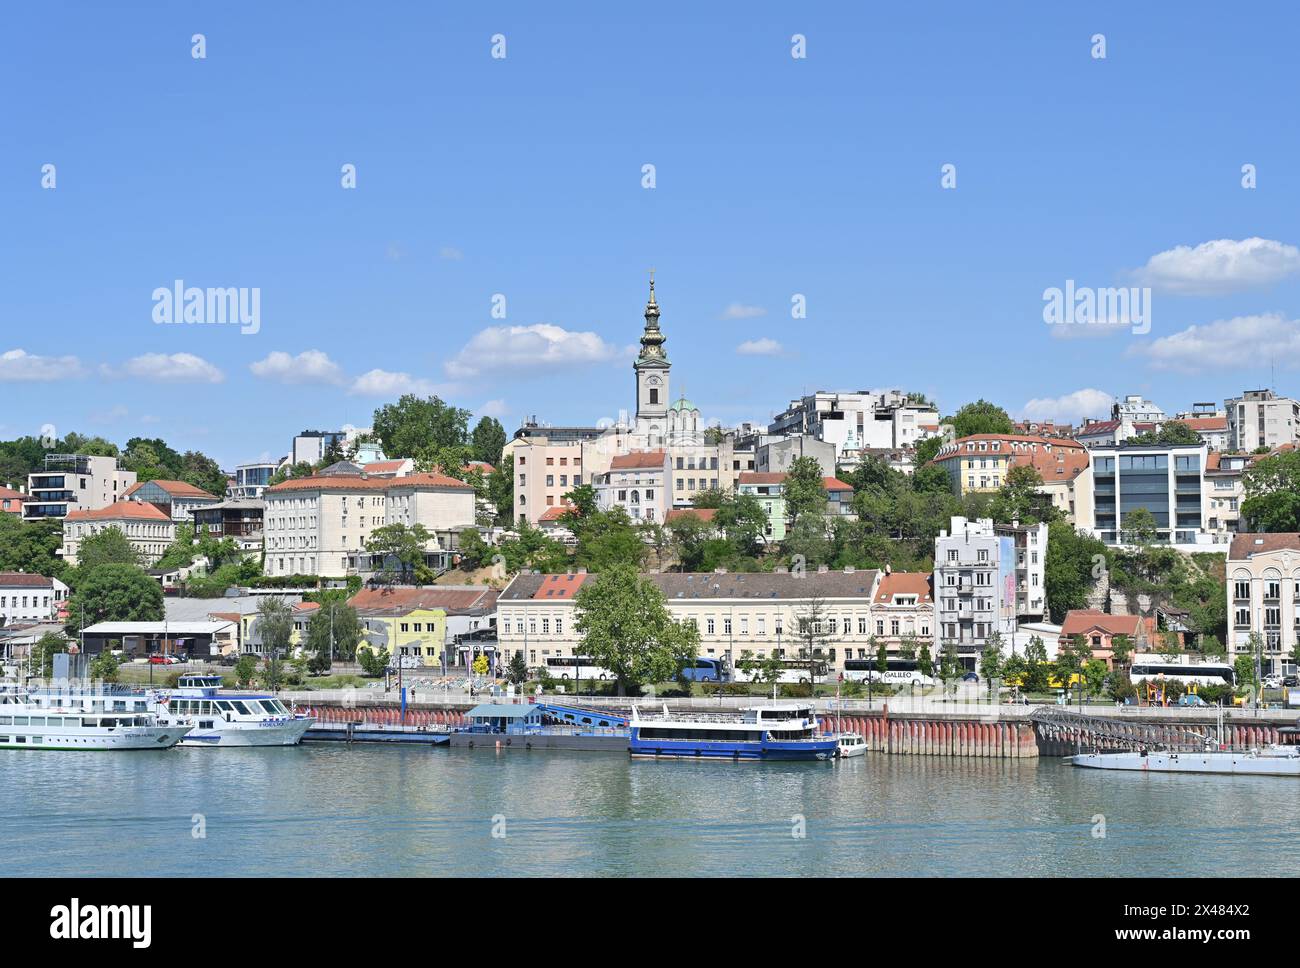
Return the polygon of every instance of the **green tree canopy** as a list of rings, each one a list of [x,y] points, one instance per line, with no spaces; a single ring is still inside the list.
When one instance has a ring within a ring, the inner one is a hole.
[[[466,445],[470,411],[447,404],[437,396],[422,398],[414,394],[404,394],[396,403],[383,406],[374,412],[373,431],[381,442],[385,453],[391,457],[414,456],[424,451]]]
[[[1245,495],[1240,511],[1252,530],[1267,532],[1300,531],[1300,450],[1264,457],[1248,467],[1243,476]]]
[[[1005,410],[987,401],[980,399],[961,408],[951,417],[943,421],[953,426],[956,437],[960,438],[976,434],[1007,434],[1014,433],[1014,423]]]
[[[160,584],[136,566],[123,563],[106,563],[82,572],[69,601],[68,631],[75,636],[82,627],[105,621],[160,621],[164,614],[162,590]]]
[[[473,428],[470,440],[473,459],[487,463],[495,467],[499,464],[504,446],[507,442],[507,435],[501,423],[493,417],[483,416]]]

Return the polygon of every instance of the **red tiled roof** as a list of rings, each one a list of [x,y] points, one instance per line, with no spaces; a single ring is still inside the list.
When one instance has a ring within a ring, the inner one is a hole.
[[[421,608],[442,609],[449,611],[463,611],[494,606],[498,592],[490,588],[472,589],[439,588],[435,586],[423,587],[373,588],[361,590],[347,602],[354,608],[389,610]]]
[[[495,467],[489,463],[484,461],[472,461],[461,467],[461,471],[466,473],[477,470],[485,474],[490,474],[495,472]]]
[[[834,477],[823,477],[823,486],[828,492],[833,491],[853,491],[852,486]]]
[[[145,486],[150,484],[155,485],[174,497],[193,497],[214,498],[218,497],[194,485],[182,481],[163,479],[157,479],[150,481],[138,482],[132,485],[123,492],[123,497],[129,497]]]
[[[944,446],[931,463],[940,463],[950,460],[977,457],[1010,457],[1014,466],[1033,466],[1045,483],[1075,479],[1089,464],[1088,452],[1083,445],[1069,439],[1044,437],[1037,435],[978,434],[960,438]],[[997,450],[967,450],[966,443],[995,442],[1001,445]],[[1032,449],[1012,446],[1018,444],[1031,445]]]
[[[559,520],[564,515],[574,507],[570,504],[561,504],[563,505],[549,507],[539,518],[539,522],[547,522]]]
[[[738,480],[738,484],[767,485],[784,484],[788,474],[782,473],[758,472],[747,471],[740,474]]]
[[[637,452],[614,457],[610,464],[611,470],[623,470],[653,468],[658,468],[664,465],[666,456],[664,450],[645,452]]]
[[[1059,636],[1063,639],[1079,634],[1085,634],[1095,629],[1111,635],[1123,634],[1133,636],[1137,634],[1142,620],[1140,616],[1132,615],[1117,615],[1089,610],[1071,610],[1067,614]]]
[[[1276,532],[1274,533],[1241,533],[1234,535],[1227,560],[1244,560],[1254,554],[1285,550],[1300,551],[1300,532]]]
[[[1227,416],[1220,417],[1187,418],[1179,420],[1169,421],[1185,424],[1191,429],[1198,432],[1227,431]]]
[[[716,514],[717,509],[711,508],[684,508],[669,510],[665,518],[665,524],[688,517],[694,517],[704,522],[711,522]]]
[[[553,574],[544,576],[539,588],[531,597],[537,600],[572,599],[589,575],[569,573],[561,575]]]
[[[889,603],[895,595],[916,595],[919,603],[932,603],[932,575],[928,573],[895,572],[883,576],[875,600],[879,603]]]
[[[369,463],[363,466],[364,471],[368,474],[376,474],[394,472],[401,470],[406,463],[406,459],[400,459],[398,460],[389,460]]]
[[[54,579],[37,574],[13,572],[0,572],[0,587],[30,587],[51,588]]]
[[[122,500],[100,509],[70,511],[66,517],[68,521],[91,520],[132,520],[169,522],[171,518],[152,503]]]
[[[1080,427],[1076,432],[1076,436],[1085,435],[1091,435],[1097,433],[1112,433],[1121,427],[1121,421],[1099,421]]]
[[[315,476],[284,481],[267,489],[266,493],[276,493],[295,490],[385,490],[396,488],[431,487],[466,490],[472,490],[473,486],[442,474],[430,473],[418,473],[399,478],[365,477],[346,475],[335,475]]]

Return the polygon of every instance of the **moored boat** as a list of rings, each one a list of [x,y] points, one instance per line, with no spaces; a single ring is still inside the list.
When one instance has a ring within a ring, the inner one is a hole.
[[[629,726],[629,754],[635,757],[681,757],[744,760],[828,760],[835,757],[838,745],[835,736],[822,735],[812,704],[772,704],[742,709],[739,717],[708,714],[672,715],[665,706],[661,716],[644,717],[634,705]]]
[[[20,692],[0,693],[0,748],[23,749],[101,751],[169,749],[175,745],[193,728],[187,724],[168,722],[148,711],[101,710],[89,712],[78,707],[32,701],[32,697]]]
[[[1152,750],[1081,753],[1069,758],[1072,765],[1082,768],[1153,773],[1187,773],[1300,777],[1300,748],[1292,746],[1265,746],[1242,751],[1211,749],[1196,751]]]
[[[191,723],[194,727],[180,743],[184,746],[296,746],[315,719],[288,708],[276,696],[247,694],[220,694],[223,681],[220,675],[191,675],[180,677],[176,688],[157,698],[159,707],[180,721]]]
[[[864,738],[858,732],[844,732],[837,735],[837,755],[841,758],[850,758],[865,755],[867,747]]]

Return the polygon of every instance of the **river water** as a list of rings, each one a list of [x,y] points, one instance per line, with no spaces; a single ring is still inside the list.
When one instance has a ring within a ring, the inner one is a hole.
[[[111,753],[0,750],[0,843],[9,876],[440,875],[614,876],[631,875],[917,875],[1293,875],[1300,782],[1284,778],[1157,776],[1077,770],[1057,760],[967,760],[875,754],[836,763],[633,762],[621,755],[566,752],[426,749],[313,744],[291,749],[197,749]]]

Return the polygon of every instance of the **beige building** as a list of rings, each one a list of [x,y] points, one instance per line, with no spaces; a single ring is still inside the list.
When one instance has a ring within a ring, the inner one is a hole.
[[[475,526],[475,492],[471,485],[440,474],[424,473],[395,478],[342,475],[321,475],[282,482],[264,491],[265,573],[270,576],[313,574],[344,576],[374,570],[364,547],[377,528],[393,524],[422,525],[433,535],[425,550],[426,563],[435,568],[448,565],[460,530]]]
[[[1241,397],[1225,400],[1229,449],[1244,452],[1250,452],[1260,447],[1275,448],[1284,445],[1300,442],[1300,402],[1294,399],[1278,397],[1271,389],[1245,391]]]
[[[1227,603],[1229,619],[1229,641],[1227,645],[1230,656],[1250,655],[1252,651],[1251,636],[1257,633],[1263,640],[1262,670],[1264,674],[1291,674],[1297,671],[1292,652],[1300,638],[1300,533],[1239,533],[1232,540],[1226,564]]]
[[[152,504],[124,500],[96,510],[73,510],[64,518],[62,556],[69,564],[75,566],[78,562],[78,549],[84,539],[110,528],[118,529],[141,557],[141,561],[152,566],[175,540],[176,523],[170,516]]]
[[[667,513],[667,483],[669,479],[669,459],[665,450],[639,452],[618,456],[612,460],[610,470],[595,477],[594,482],[598,506],[602,511],[620,507],[624,509],[634,523],[664,523]]]
[[[920,637],[922,625],[929,626],[925,603],[883,602],[878,617],[873,606],[883,576],[879,571],[846,569],[796,575],[789,573],[669,573],[645,575],[663,591],[669,612],[676,621],[693,623],[700,633],[699,656],[726,660],[733,668],[746,651],[757,657],[799,658],[807,639],[800,639],[800,624],[821,616],[816,650],[827,663],[829,676],[843,670],[844,659],[873,659],[872,640],[879,620],[892,629],[892,616],[911,616]],[[549,660],[581,656],[581,639],[575,627],[574,597],[584,583],[596,580],[596,574],[519,574],[498,598],[498,636],[503,662],[522,651],[530,668],[544,668]]]
[[[41,471],[31,473],[28,478],[28,494],[22,508],[24,519],[30,521],[65,517],[73,510],[94,510],[110,506],[119,500],[137,480],[135,472],[122,470],[116,457],[63,454],[46,454]]]

